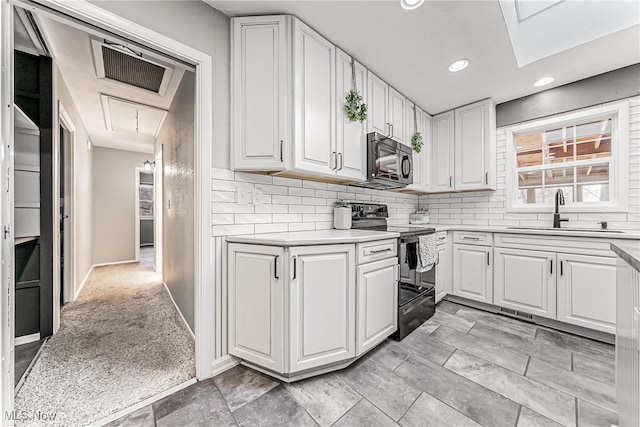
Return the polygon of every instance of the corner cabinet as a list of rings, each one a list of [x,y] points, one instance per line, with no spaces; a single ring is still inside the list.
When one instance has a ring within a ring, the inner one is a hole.
[[[292,272],[289,291],[289,372],[297,372],[349,359],[355,356],[355,324],[356,302],[355,249],[353,245],[330,245],[324,246],[291,248]]]
[[[496,132],[495,103],[489,99],[434,116],[432,121],[433,157],[431,162],[432,170],[431,191],[436,192],[470,191],[475,190],[496,190]]]
[[[455,109],[455,190],[461,191],[491,189],[496,190],[496,132],[495,103],[491,100],[486,100]]]
[[[286,154],[284,144],[289,142],[290,138],[291,85],[289,73],[289,56],[287,52],[291,49],[290,26],[290,18],[283,16],[264,16],[258,17],[232,18],[231,101],[231,156],[232,168],[240,170],[285,170]]]

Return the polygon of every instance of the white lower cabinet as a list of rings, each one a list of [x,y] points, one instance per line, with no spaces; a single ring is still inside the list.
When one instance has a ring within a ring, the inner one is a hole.
[[[616,258],[558,253],[558,261],[560,265],[558,280],[558,297],[557,320],[609,333],[616,334]]]
[[[383,341],[391,334],[397,330],[398,282],[398,262],[396,257],[358,266],[357,293],[358,304],[357,333],[357,355],[361,355]]]
[[[493,304],[493,278],[491,265],[492,263],[492,247],[472,245],[453,244],[453,295],[462,297],[490,304]]]
[[[283,339],[284,317],[284,297],[283,284],[286,280],[283,267],[284,249],[280,247],[238,244],[230,244],[228,255],[228,320],[229,324],[228,345],[230,354],[277,372],[284,372],[284,344]]]
[[[444,244],[446,245],[438,245],[438,262],[436,265],[436,288],[435,299],[437,303],[444,298],[447,294],[452,293],[452,265],[451,246]]]
[[[314,246],[292,248],[290,253],[293,264],[292,279],[290,283],[289,310],[289,325],[290,343],[289,372],[297,372],[355,357],[355,322],[356,306],[355,249],[354,245]]]
[[[495,262],[494,271],[494,304],[522,312],[554,319],[556,318],[556,275],[558,267],[555,252],[534,251],[505,248],[494,248],[494,255]]]

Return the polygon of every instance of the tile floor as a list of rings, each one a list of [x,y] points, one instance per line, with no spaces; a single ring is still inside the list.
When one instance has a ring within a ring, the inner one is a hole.
[[[614,384],[614,346],[582,338],[444,301],[438,305],[437,314],[402,342],[387,341],[365,357],[346,369],[292,384],[284,384],[244,367],[236,367],[213,379],[200,382],[117,421],[111,425],[170,426],[180,425],[315,426],[483,426],[487,427],[540,426],[609,426],[617,421]]]

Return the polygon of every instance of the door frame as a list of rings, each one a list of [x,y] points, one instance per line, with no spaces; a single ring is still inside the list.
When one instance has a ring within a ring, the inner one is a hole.
[[[69,133],[68,150],[67,157],[65,157],[65,173],[69,173],[69,190],[65,184],[65,203],[67,203],[67,195],[70,195],[69,218],[68,224],[70,238],[64,240],[65,249],[69,252],[64,261],[67,267],[64,271],[66,280],[60,281],[60,274],[62,254],[59,249],[60,233],[59,226],[54,229],[54,277],[53,281],[54,313],[54,333],[58,330],[60,321],[60,293],[62,292],[65,303],[75,300],[76,278],[75,271],[76,223],[75,219],[76,205],[75,161],[76,129],[70,116],[61,101],[57,101],[58,110],[56,131],[54,137],[54,193],[53,202],[54,212],[53,219],[55,224],[60,224],[60,197],[60,180],[66,178],[60,174],[59,168],[60,154],[64,148],[64,142],[60,138],[60,127],[64,128]],[[67,235],[67,227],[65,227],[65,235]]]
[[[134,239],[135,261],[140,261],[140,212],[139,208],[140,200],[139,196],[140,178],[140,173],[144,171],[142,167],[134,167],[135,172],[134,181],[135,179],[134,197],[134,222],[135,220],[134,229]]]
[[[154,224],[154,268],[157,273],[162,273],[163,269],[163,210],[164,206],[163,191],[163,145],[160,144],[154,159]]]
[[[64,19],[77,25],[78,21],[124,37],[194,65],[196,82],[194,127],[195,191],[194,198],[195,220],[194,244],[195,256],[195,343],[196,377],[201,380],[212,376],[215,356],[215,336],[210,332],[215,330],[215,297],[213,284],[214,268],[211,262],[212,256],[212,239],[210,231],[210,211],[211,201],[210,188],[213,130],[211,118],[213,114],[213,60],[212,56],[99,7],[86,1],[44,0],[3,0],[0,4],[0,39],[2,70],[0,85],[1,106],[9,106],[1,109],[2,127],[2,149],[0,163],[2,173],[12,173],[13,121],[12,101],[13,97],[13,4],[36,13],[43,13],[55,19]],[[0,196],[0,219],[11,234],[1,242],[0,251],[4,267],[0,267],[3,278],[0,285],[0,330],[2,334],[2,396],[0,400],[2,413],[13,410],[13,333],[15,327],[13,317],[13,192],[9,191],[8,197]]]

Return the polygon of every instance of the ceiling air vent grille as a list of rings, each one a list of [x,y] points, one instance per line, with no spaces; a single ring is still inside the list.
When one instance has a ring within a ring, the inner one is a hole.
[[[127,47],[91,39],[98,79],[105,78],[150,91],[164,96],[174,71],[173,67],[158,60],[150,60],[144,55],[134,51]]]
[[[105,77],[114,80],[158,93],[159,93],[165,73],[165,68],[139,58],[111,48],[106,46],[102,46]]]

